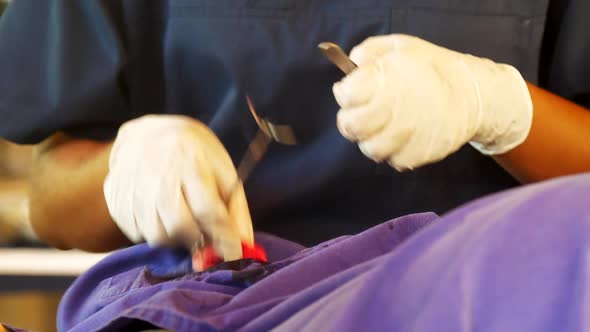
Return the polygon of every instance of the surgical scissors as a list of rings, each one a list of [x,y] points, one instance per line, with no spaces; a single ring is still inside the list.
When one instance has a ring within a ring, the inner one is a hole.
[[[262,158],[266,152],[270,143],[274,141],[280,144],[289,145],[293,145],[297,144],[294,133],[291,127],[287,125],[280,125],[274,124],[267,119],[260,117],[257,113],[250,97],[246,95],[247,103],[251,114],[255,120],[259,129],[253,140],[250,143],[247,151],[237,168],[238,178],[240,182],[244,183],[255,166]],[[339,46],[331,42],[321,42],[318,46],[325,56],[329,59],[346,74],[348,74],[357,68],[356,64],[349,58]]]
[[[271,142],[276,142],[285,145],[296,145],[297,143],[294,132],[290,126],[286,125],[281,125],[275,124],[265,118],[260,117],[257,113],[250,97],[246,95],[247,104],[251,114],[255,121],[258,127],[258,131],[254,137],[250,142],[247,150],[237,167],[237,179],[230,191],[229,200],[233,197],[239,185],[245,183],[252,171],[265,154]],[[191,254],[193,254],[207,245],[205,238],[201,235],[201,239],[194,244],[191,250]]]
[[[275,142],[286,145],[296,145],[297,143],[294,132],[290,126],[275,124],[265,118],[260,117],[257,113],[252,101],[248,95],[246,95],[247,104],[251,114],[258,126],[258,130],[255,136],[250,142],[247,150],[245,154],[238,165],[237,170],[238,177],[236,182],[230,192],[232,197],[239,185],[245,183],[252,171],[265,154],[271,142]],[[348,74],[357,68],[356,64],[350,59],[338,45],[330,42],[322,42],[318,46],[326,57],[346,74]],[[201,249],[206,245],[204,237],[192,247],[192,254]]]
[[[242,183],[246,181],[250,173],[266,152],[269,144],[273,141],[286,145],[293,145],[297,144],[293,130],[290,126],[274,124],[267,119],[259,117],[249,96],[246,96],[249,109],[259,128],[258,132],[251,142],[245,155],[238,166],[238,178]],[[346,74],[348,74],[357,68],[356,64],[350,59],[338,45],[331,42],[321,42],[318,46],[325,56],[329,59]]]
[[[246,96],[247,101],[250,112],[258,126],[258,131],[254,138],[250,143],[247,151],[237,168],[238,178],[242,183],[246,181],[251,172],[267,151],[269,144],[274,141],[280,144],[289,145],[296,145],[297,143],[294,133],[291,127],[286,125],[280,125],[274,124],[267,119],[261,117],[257,114],[254,106],[249,96]]]
[[[331,42],[323,42],[318,45],[318,47],[326,57],[342,71],[346,74],[350,74],[357,66],[346,54],[338,45]]]

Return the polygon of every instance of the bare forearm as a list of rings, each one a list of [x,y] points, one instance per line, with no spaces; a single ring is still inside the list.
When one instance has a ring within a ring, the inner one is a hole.
[[[2,139],[0,139],[0,176],[5,177],[13,178],[17,177],[20,178],[28,176],[30,167],[32,148],[31,146],[17,145]]]
[[[524,143],[508,153],[496,157],[497,162],[523,183],[534,182],[560,176],[586,172],[590,172],[590,111],[584,108],[530,84],[528,84],[534,106],[534,116],[531,131],[527,139]]]
[[[63,135],[58,135],[36,147],[34,153],[30,189],[30,217],[33,228],[41,240],[55,247],[64,249],[75,248],[90,251],[106,251],[115,249],[129,243],[110,218],[102,190],[104,179],[108,171],[108,160],[111,144],[69,139]]]

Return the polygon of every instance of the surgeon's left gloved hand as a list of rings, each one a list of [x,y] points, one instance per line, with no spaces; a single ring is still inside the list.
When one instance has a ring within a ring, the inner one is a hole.
[[[254,246],[252,223],[244,190],[230,156],[217,136],[204,124],[194,119],[179,115],[147,115],[127,122],[120,129],[110,152],[109,171],[104,183],[104,196],[112,219],[123,233],[133,242],[145,241],[152,246],[182,246],[189,250],[210,244],[223,262],[243,258],[243,244]]]
[[[482,153],[489,155],[505,153],[522,143],[528,135],[532,121],[532,101],[525,81],[514,67],[446,49],[413,36],[403,35],[391,35],[369,38],[352,50],[350,57],[359,67],[332,88],[340,109],[337,118],[337,124],[340,131],[347,139],[358,143],[361,150],[366,156],[378,162],[386,161],[398,170],[413,169],[443,159],[468,142]]]

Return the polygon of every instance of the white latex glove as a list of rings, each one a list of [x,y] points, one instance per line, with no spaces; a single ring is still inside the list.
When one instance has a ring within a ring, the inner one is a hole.
[[[524,79],[514,67],[446,49],[413,36],[403,35],[391,35],[369,38],[352,50],[350,57],[359,67],[332,88],[340,109],[337,118],[337,124],[340,131],[347,139],[358,143],[361,150],[366,156],[378,162],[386,161],[398,170],[411,169],[441,160],[468,142],[482,153],[490,155],[505,153],[523,142],[528,135],[532,121],[532,101]]]
[[[104,193],[111,216],[123,233],[133,242],[145,241],[152,246],[183,246],[189,250],[197,242],[211,244],[218,255],[226,261],[242,258],[241,241],[253,245],[253,233],[250,214],[242,184],[236,185],[238,177],[230,156],[214,133],[203,124],[191,118],[174,115],[149,115],[128,122],[121,127],[110,154],[109,172],[104,184]]]

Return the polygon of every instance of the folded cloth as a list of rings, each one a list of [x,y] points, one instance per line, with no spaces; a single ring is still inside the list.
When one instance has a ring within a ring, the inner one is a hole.
[[[128,331],[147,327],[146,322],[154,326],[176,331],[201,331],[236,330],[263,317],[262,322],[270,322],[281,316],[264,314],[287,300],[303,296],[303,300],[297,300],[294,308],[315,301],[316,294],[305,295],[305,290],[350,269],[356,270],[358,274],[365,269],[362,265],[371,262],[389,252],[414,232],[436,219],[436,215],[428,213],[408,216],[382,224],[358,235],[337,238],[312,248],[307,248],[292,242],[264,233],[255,234],[255,241],[267,250],[268,263],[250,259],[221,263],[200,273],[193,272],[190,254],[184,250],[158,249],[141,244],[116,252],[99,263],[75,281],[65,295],[60,305],[58,316],[58,331]],[[335,287],[354,275],[350,273],[328,283]]]
[[[587,206],[590,195],[590,174],[552,180],[485,197],[463,206],[440,218],[430,213],[410,215],[384,223],[357,235],[340,237],[311,248],[307,248],[267,234],[256,234],[255,240],[267,250],[268,263],[250,259],[221,263],[201,273],[193,273],[190,255],[185,252],[138,245],[113,254],[82,275],[65,294],[59,310],[58,325],[60,331],[129,331],[157,327],[175,331],[444,331],[590,331],[589,311],[590,211]]]

